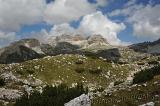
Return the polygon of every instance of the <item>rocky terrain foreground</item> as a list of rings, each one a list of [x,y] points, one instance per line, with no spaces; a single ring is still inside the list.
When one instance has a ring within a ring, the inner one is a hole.
[[[160,75],[158,71],[160,71],[159,67],[160,59],[159,52],[160,54],[159,47],[160,43],[159,41],[137,44],[132,45],[124,47],[118,47],[109,45],[103,37],[99,35],[94,35],[89,37],[85,37],[81,35],[72,36],[70,35],[62,35],[64,36],[57,37],[53,39],[47,44],[41,44],[38,40],[34,39],[26,39],[15,42],[11,44],[7,47],[0,49],[0,105],[5,106],[13,106],[17,98],[20,98],[26,91],[29,95],[33,90],[36,90],[42,92],[42,90],[47,84],[55,86],[64,83],[73,88],[78,83],[83,83],[84,86],[88,88],[88,94],[83,94],[80,96],[63,105],[68,106],[134,106],[160,106],[160,90],[159,92],[160,84]],[[151,69],[156,66],[156,74],[154,74],[152,78],[145,80],[142,79],[149,78],[151,74],[146,74],[146,69]],[[139,72],[142,72],[142,76],[137,81],[136,76],[140,75]],[[83,102],[83,104],[79,103]]]

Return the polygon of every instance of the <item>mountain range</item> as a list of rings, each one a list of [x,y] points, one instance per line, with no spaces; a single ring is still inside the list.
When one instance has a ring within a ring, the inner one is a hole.
[[[154,54],[159,54],[160,52],[160,40],[159,40],[152,42],[147,42],[135,44],[123,47],[124,46],[119,47],[113,46],[108,43],[107,40],[100,35],[93,35],[88,37],[81,35],[60,35],[62,36],[58,36],[51,39],[48,44],[44,44],[40,42],[36,39],[24,39],[12,43],[8,46],[0,49],[0,63],[4,64],[7,63],[22,62],[27,60],[31,60],[37,58],[43,57],[49,55],[47,56],[52,56],[62,54],[75,54],[92,55],[105,58],[109,60],[115,60],[117,61],[119,56],[121,56],[119,52],[124,48],[129,50],[130,49],[134,50],[136,52],[140,52]]]

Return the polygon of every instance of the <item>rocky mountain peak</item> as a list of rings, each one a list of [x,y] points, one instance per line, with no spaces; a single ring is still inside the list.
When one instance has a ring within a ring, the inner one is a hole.
[[[74,35],[72,39],[74,41],[79,41],[86,40],[86,37],[84,35],[78,34],[76,35]]]
[[[56,42],[62,42],[67,41],[71,39],[72,39],[72,35],[68,35],[64,34],[60,36],[56,36],[55,38]]]
[[[36,39],[33,38],[29,39],[23,39],[12,43],[9,45],[17,46],[15,45],[20,45],[25,46],[30,48],[40,46],[40,42]]]
[[[108,44],[107,40],[102,36],[100,35],[92,35],[88,37],[88,42],[89,44],[98,43],[104,43]]]

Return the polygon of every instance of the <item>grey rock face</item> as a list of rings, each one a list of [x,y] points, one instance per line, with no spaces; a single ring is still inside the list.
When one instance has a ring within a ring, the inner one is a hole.
[[[73,45],[67,42],[61,42],[59,43],[55,46],[53,51],[53,55],[64,54],[68,54],[76,52],[77,49],[79,49],[79,47],[75,45]]]
[[[39,54],[33,50],[21,45],[12,45],[14,46],[10,46],[3,49],[5,50],[0,54],[0,63],[4,64],[9,63],[13,63],[22,62],[24,61],[33,59],[41,57],[40,56],[40,54]]]
[[[104,58],[110,61],[117,61],[115,62],[119,61],[119,59],[121,56],[121,54],[120,54],[118,49],[116,48],[112,48],[114,49],[102,50],[101,50],[97,52],[97,56]]]
[[[89,44],[98,43],[104,43],[108,44],[106,39],[104,38],[100,35],[93,35],[88,37],[88,42]]]
[[[82,95],[76,98],[65,104],[63,105],[66,106],[91,106],[91,101],[89,97],[87,95],[83,94]]]

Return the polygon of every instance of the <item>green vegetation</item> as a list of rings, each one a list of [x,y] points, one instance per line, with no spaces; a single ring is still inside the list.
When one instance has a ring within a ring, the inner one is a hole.
[[[81,60],[79,60],[74,63],[78,64],[82,64],[85,63]]]
[[[150,80],[154,78],[154,76],[159,75],[160,73],[160,65],[156,65],[158,66],[154,66],[153,68],[143,70],[139,72],[134,75],[133,83],[135,84],[138,83],[142,83]]]
[[[5,80],[2,78],[0,78],[0,87],[4,86],[5,84]]]
[[[124,82],[123,80],[118,80],[114,82],[114,86],[118,85]]]
[[[89,69],[89,72],[92,74],[100,74],[102,71],[103,70],[98,68],[96,69]]]
[[[160,85],[159,80],[160,82],[160,75],[157,76],[156,76],[151,80],[146,82],[148,83],[144,84],[139,84],[136,86],[134,86],[130,88],[119,90],[116,91],[112,93],[111,94],[110,96],[106,95],[102,95],[101,97],[96,97],[92,100],[93,102],[92,101],[92,106],[114,106],[112,105],[121,106],[138,106],[152,101],[152,102],[156,103],[155,106],[160,106],[160,103],[156,101],[158,101],[160,100],[159,96],[156,95],[160,95],[160,90],[159,92]]]
[[[87,93],[88,92],[87,89],[84,88],[82,84],[78,84],[76,87],[72,88],[70,88],[64,84],[61,85],[53,87],[51,86],[47,86],[44,88],[42,93],[38,92],[39,91],[35,91],[30,95],[24,94],[21,98],[16,100],[15,106],[64,106],[64,104],[77,97],[84,93]]]
[[[148,64],[152,64],[155,65],[160,63],[157,61],[149,61]]]
[[[125,79],[132,67],[131,68],[127,65],[122,66],[118,65],[117,64],[117,68],[112,67],[112,64],[103,60],[96,58],[98,59],[92,59],[94,58],[78,55],[60,55],[56,56],[52,56],[43,58],[36,60],[27,61],[19,64],[13,64],[11,68],[9,69],[16,75],[21,75],[23,79],[27,78],[28,75],[32,74],[35,78],[40,79],[40,80],[49,84],[57,83],[57,81],[60,81],[65,83],[70,86],[73,83],[80,82],[85,82],[85,85],[89,85],[87,84],[90,83],[105,87],[107,87],[109,83],[118,78],[121,79]],[[115,75],[108,79],[104,76],[107,75],[110,70],[110,72],[111,75]],[[80,64],[75,63],[79,60],[83,61],[83,63],[81,65],[79,61],[78,63]],[[120,73],[122,72],[123,74]]]
[[[83,68],[77,68],[74,70],[78,73],[82,73],[86,70]]]

